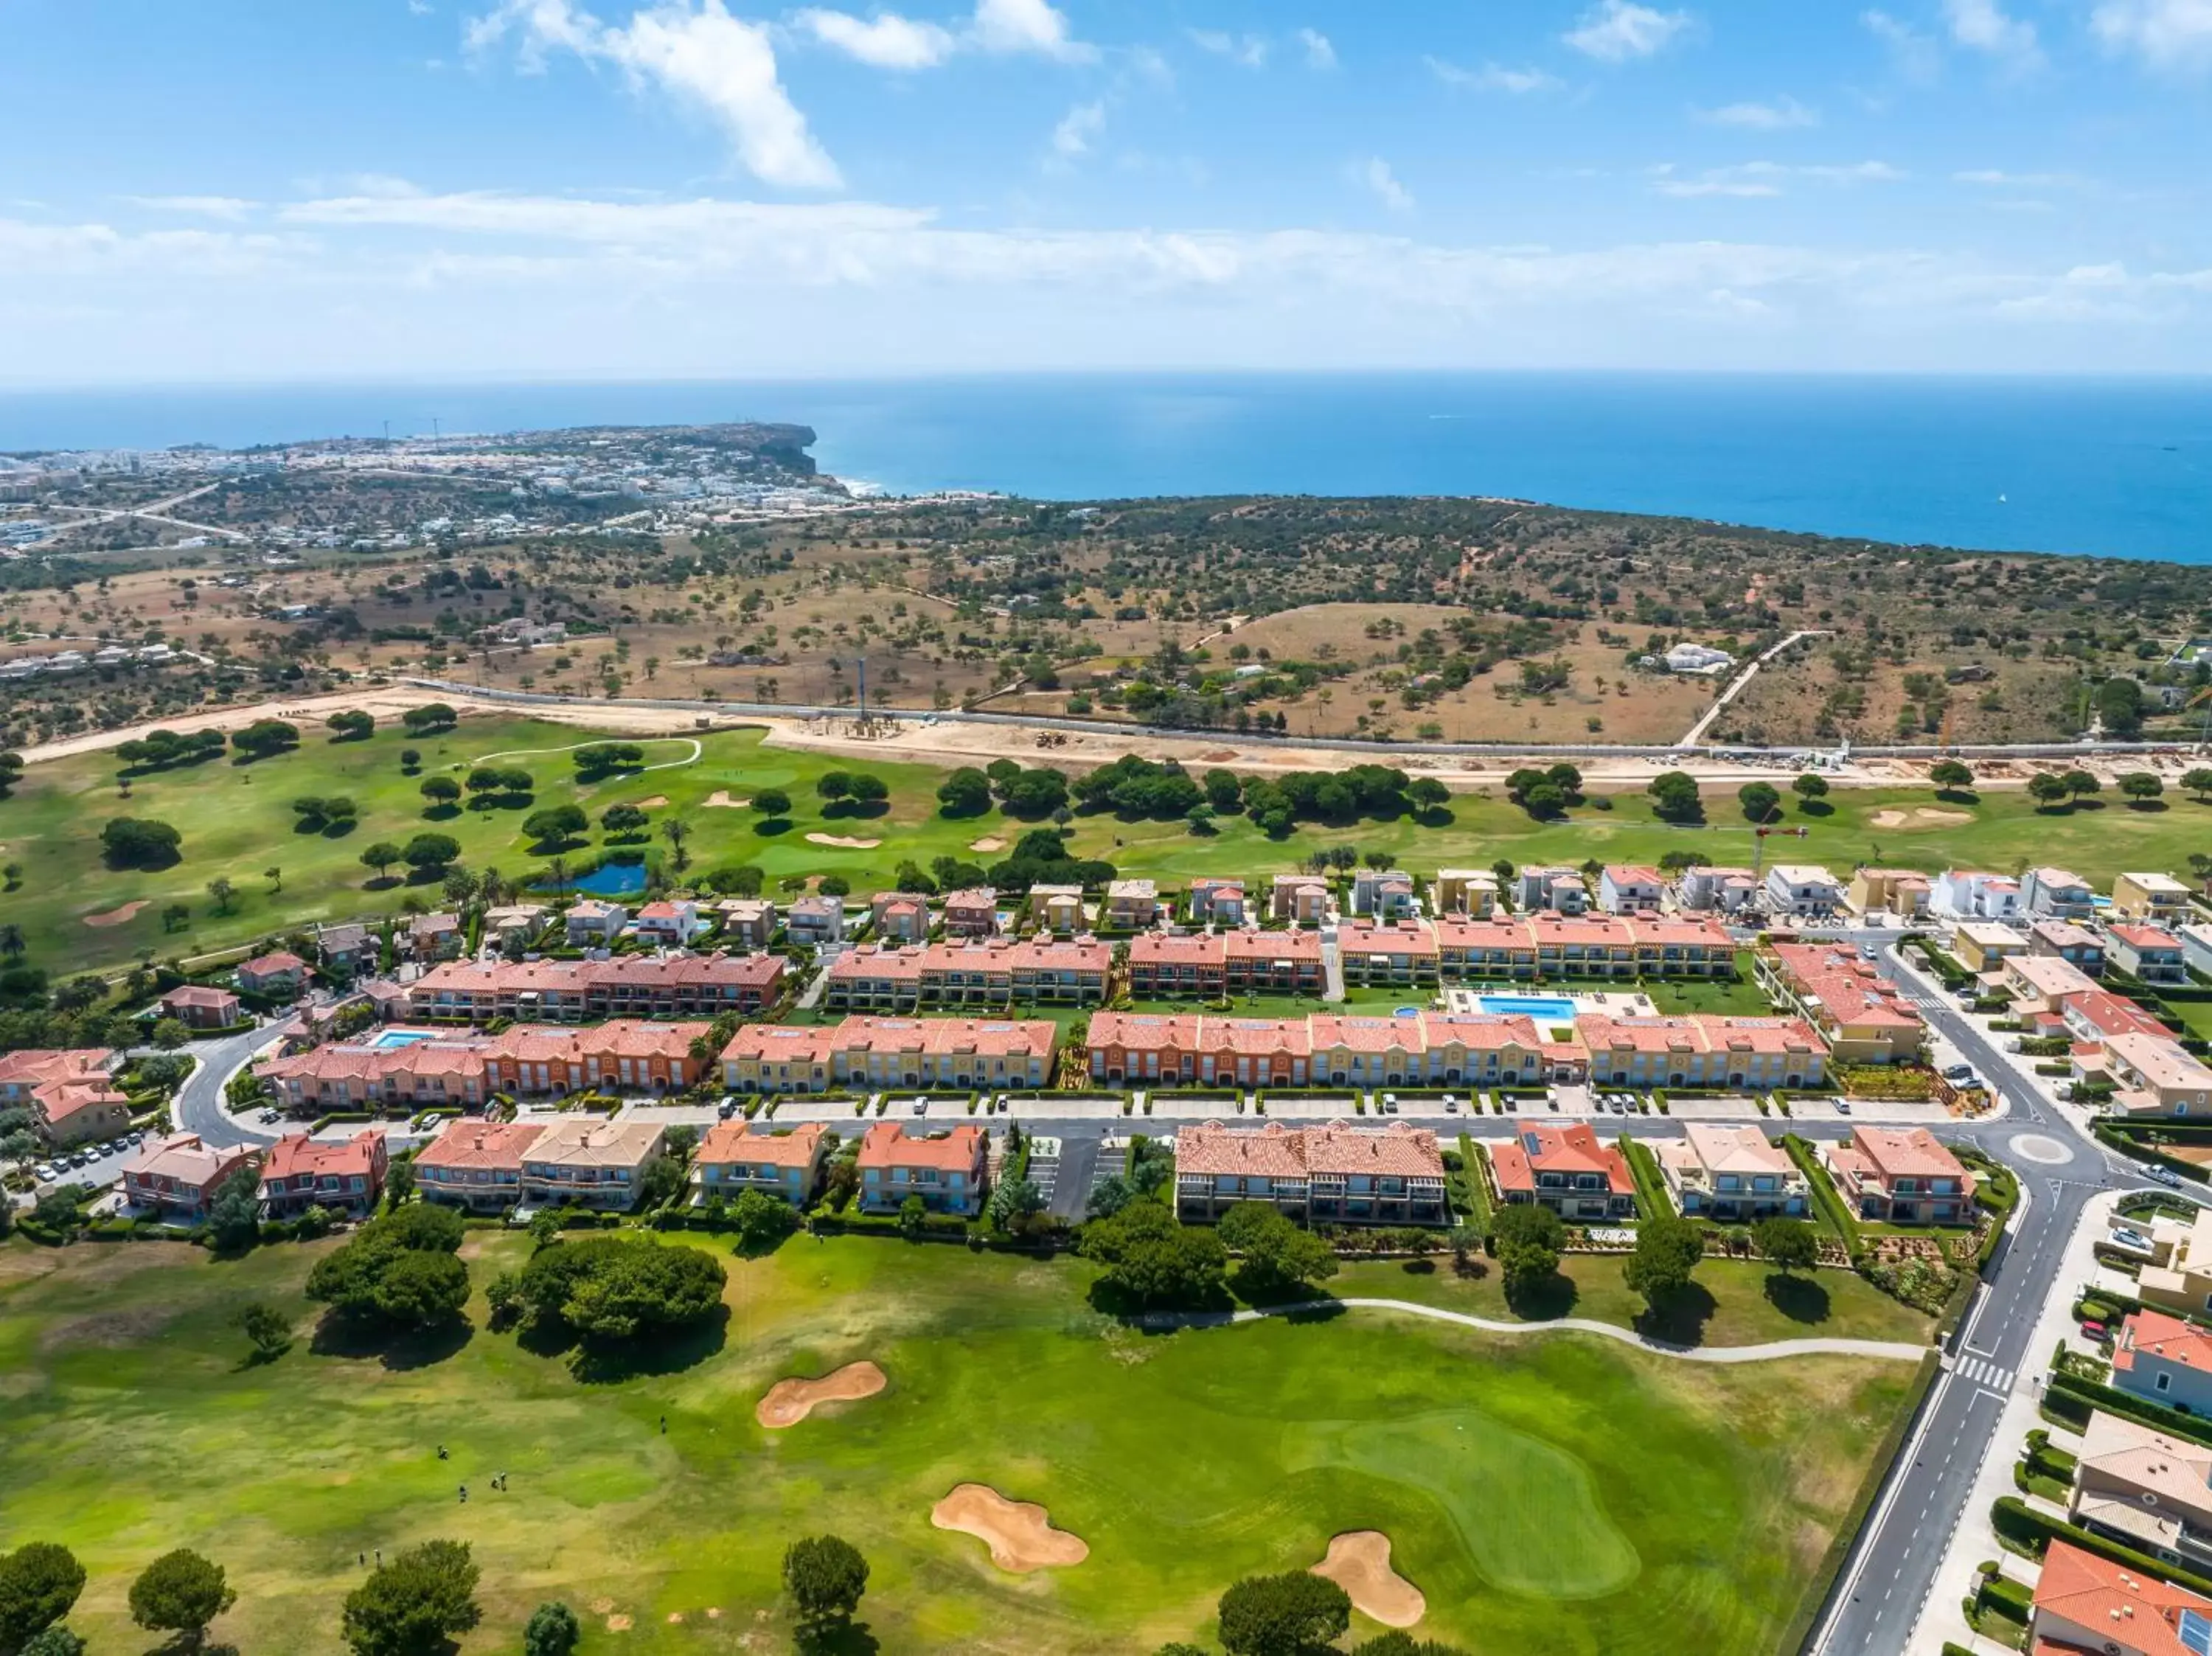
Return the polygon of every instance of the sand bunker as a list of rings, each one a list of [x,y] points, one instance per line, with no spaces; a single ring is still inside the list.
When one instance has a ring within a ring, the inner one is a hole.
[[[136,900],[104,913],[84,917],[82,924],[94,928],[106,928],[126,924],[148,905],[149,900]]]
[[[808,842],[826,846],[860,849],[872,849],[878,847],[882,842],[878,839],[830,835],[817,832],[810,832],[804,836]]]
[[[743,809],[750,806],[750,799],[734,798],[726,790],[718,790],[703,803],[708,808]]]
[[[1344,1588],[1358,1611],[1388,1627],[1403,1629],[1416,1625],[1425,1613],[1425,1598],[1419,1590],[1394,1570],[1390,1562],[1391,1544],[1388,1536],[1377,1531],[1342,1532],[1331,1538],[1324,1562],[1311,1567],[1311,1573],[1333,1580]]]
[[[1004,839],[997,836],[985,836],[970,842],[969,847],[974,852],[993,852],[1006,850],[1007,842]]]
[[[987,1543],[994,1565],[1008,1573],[1026,1573],[1045,1568],[1069,1567],[1085,1561],[1090,1549],[1079,1537],[1051,1526],[1047,1509],[1039,1504],[1012,1501],[988,1485],[963,1483],[956,1487],[931,1510],[933,1526],[971,1535]]]
[[[665,807],[669,802],[665,795],[656,795],[650,798],[633,802],[637,809],[650,810]]]
[[[787,1378],[775,1384],[757,1405],[756,1418],[762,1426],[777,1430],[799,1424],[820,1404],[860,1400],[880,1393],[888,1383],[883,1371],[871,1361],[852,1362],[819,1379]]]
[[[1890,829],[1910,827],[1948,827],[1966,825],[1975,820],[1971,813],[1920,807],[1909,810],[1886,809],[1874,813],[1869,820],[1873,827]]]
[[[634,1624],[634,1617],[626,1614],[616,1614],[606,1617],[605,1626],[609,1632],[623,1632],[630,1630]]]

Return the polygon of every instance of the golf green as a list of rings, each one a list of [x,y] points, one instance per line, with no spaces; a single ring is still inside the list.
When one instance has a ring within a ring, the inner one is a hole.
[[[337,1651],[338,1608],[365,1556],[437,1535],[470,1540],[484,1570],[484,1624],[465,1650],[508,1650],[536,1603],[559,1596],[585,1617],[587,1651],[725,1652],[786,1645],[776,1572],[790,1538],[830,1530],[860,1545],[872,1566],[863,1616],[882,1651],[1145,1653],[1168,1639],[1206,1639],[1214,1598],[1239,1575],[1313,1564],[1338,1531],[1379,1529],[1430,1606],[1421,1631],[1479,1652],[1766,1653],[1795,1613],[1914,1375],[1910,1364],[1825,1357],[1723,1367],[1661,1358],[1583,1335],[1498,1337],[1373,1311],[1148,1336],[1091,1309],[1089,1266],[864,1239],[799,1240],[765,1260],[732,1260],[727,1322],[708,1340],[620,1379],[594,1378],[483,1325],[436,1352],[350,1350],[324,1338],[299,1293],[315,1249],[275,1247],[229,1264],[168,1244],[0,1247],[0,1550],[45,1538],[76,1547],[93,1577],[74,1622],[98,1648],[135,1648],[124,1602],[131,1575],[171,1546],[194,1545],[228,1566],[241,1597],[216,1632],[246,1650]],[[1091,1550],[1083,1564],[1015,1576],[997,1570],[975,1540],[932,1527],[930,1507],[956,1484],[974,1482],[1042,1507]],[[752,1414],[769,1385],[866,1358],[883,1366],[887,1389],[770,1432]],[[301,1342],[276,1363],[249,1367],[235,1315],[258,1299],[296,1318]],[[524,1257],[526,1240],[479,1233],[467,1248],[478,1285]]]

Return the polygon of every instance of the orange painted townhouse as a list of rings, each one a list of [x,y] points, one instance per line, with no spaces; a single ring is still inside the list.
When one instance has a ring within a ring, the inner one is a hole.
[[[543,1121],[495,1123],[466,1116],[453,1120],[416,1156],[413,1165],[417,1188],[424,1199],[483,1213],[499,1212],[520,1203],[524,1156],[548,1129]]]
[[[597,960],[517,961],[454,961],[431,968],[407,990],[410,1016],[483,1023],[498,1018],[570,1022],[588,1017],[655,1017],[756,1013],[781,998],[785,967],[782,957],[773,955],[697,954],[671,951]]]
[[[196,1222],[207,1218],[216,1194],[235,1175],[251,1176],[258,1153],[247,1146],[210,1147],[195,1133],[176,1133],[165,1137],[149,1137],[125,1161],[122,1175],[125,1202],[131,1209],[153,1212],[173,1221]]]
[[[1579,1050],[1547,1044],[1528,1016],[1422,1012],[1412,1016],[1345,1016],[1316,1013],[1301,1020],[1104,1011],[1093,1015],[1089,1027],[1087,1065],[1093,1082],[1134,1086],[1228,1085],[1258,1087],[1312,1084],[1365,1088],[1397,1085],[1535,1085],[1581,1065]]]
[[[930,1212],[974,1217],[981,1210],[986,1180],[987,1133],[969,1123],[925,1136],[908,1136],[901,1123],[879,1121],[867,1127],[857,1157],[861,1207],[866,1212],[896,1213],[910,1198],[918,1198]]]
[[[827,1128],[821,1123],[808,1123],[787,1130],[769,1130],[741,1119],[719,1123],[709,1128],[699,1144],[693,1168],[702,1197],[732,1199],[747,1191],[758,1191],[803,1210],[819,1184],[827,1150]]]
[[[289,951],[276,951],[252,958],[236,968],[237,981],[242,991],[258,995],[283,996],[296,994],[306,986],[309,969],[307,962]]]
[[[1893,981],[1846,946],[1820,943],[1776,943],[1759,951],[1754,959],[1755,980],[1778,1003],[1790,1008],[1817,1029],[1829,1047],[1832,1060],[1841,1065],[1911,1063],[1922,1057],[1927,1030],[1919,1013]]]
[[[1804,1019],[1783,1016],[1756,1017],[1704,1014],[1644,1017],[1583,1014],[1575,1019],[1578,1040],[1588,1054],[1589,1079],[1594,1086],[1630,1088],[1723,1088],[1733,1090],[1764,1092],[1780,1088],[1818,1088],[1825,1080],[1826,1052],[1818,1034]]]
[[[1238,1129],[1215,1121],[1182,1129],[1176,1137],[1176,1206],[1182,1219],[1210,1223],[1238,1202],[1263,1201],[1305,1222],[1438,1225],[1449,1222],[1445,1172],[1434,1132],[1396,1122],[1376,1130],[1340,1121],[1295,1128],[1276,1121],[1255,1129]]]
[[[162,1016],[176,1018],[189,1028],[201,1030],[227,1028],[243,1022],[240,1000],[234,992],[214,986],[186,984],[179,986],[161,997],[158,1004]]]
[[[1507,1203],[1540,1203],[1573,1223],[1619,1223],[1635,1217],[1635,1183],[1620,1151],[1601,1143],[1593,1127],[1585,1122],[1559,1125],[1536,1123],[1522,1126],[1514,1137],[1491,1148],[1492,1175],[1498,1198]]]
[[[1320,933],[1304,930],[1267,930],[1239,928],[1181,936],[1156,931],[1143,932],[1130,941],[1127,955],[1132,995],[1218,999],[1241,992],[1321,993],[1325,986]]]
[[[285,1108],[295,1113],[340,1109],[443,1104],[476,1110],[495,1095],[560,1095],[591,1089],[621,1094],[661,1094],[684,1090],[700,1081],[708,1070],[690,1050],[692,1041],[708,1032],[708,1023],[615,1021],[586,1027],[516,1025],[495,1035],[399,1032],[424,1037],[383,1046],[394,1032],[385,1030],[364,1041],[326,1045],[264,1064],[258,1071]]]
[[[382,1192],[389,1164],[385,1133],[372,1127],[338,1142],[319,1141],[305,1133],[286,1135],[270,1148],[260,1168],[262,1204],[268,1216],[279,1219],[296,1216],[314,1207],[362,1216],[373,1211]]]
[[[23,1049],[0,1054],[0,1107],[27,1109],[39,1137],[52,1149],[63,1149],[115,1137],[131,1129],[129,1101],[111,1079],[112,1052],[96,1049]]]
[[[963,1090],[1037,1089],[1051,1083],[1058,1028],[1049,1020],[891,1017],[851,1014],[834,1026],[747,1025],[739,1028],[721,1054],[723,1084],[734,1093],[773,1094],[815,1092],[848,1085],[871,1091],[888,1088],[957,1087]]]
[[[1847,1143],[1825,1146],[1820,1153],[1844,1201],[1858,1216],[1876,1222],[1915,1224],[1967,1224],[1974,1218],[1974,1177],[1925,1127],[1893,1128],[1856,1125]]]

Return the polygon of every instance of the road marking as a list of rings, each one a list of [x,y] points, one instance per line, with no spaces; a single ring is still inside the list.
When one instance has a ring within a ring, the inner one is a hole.
[[[1991,1389],[2002,1395],[2009,1388],[2014,1376],[2014,1371],[1984,1357],[1972,1356],[1957,1364],[1957,1372],[1978,1386]]]

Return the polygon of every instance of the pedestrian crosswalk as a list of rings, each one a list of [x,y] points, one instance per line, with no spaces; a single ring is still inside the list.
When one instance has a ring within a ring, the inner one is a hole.
[[[2012,1368],[2002,1367],[1990,1359],[1966,1354],[1955,1365],[1956,1372],[1974,1383],[2000,1392],[2008,1390],[2015,1374]]]

